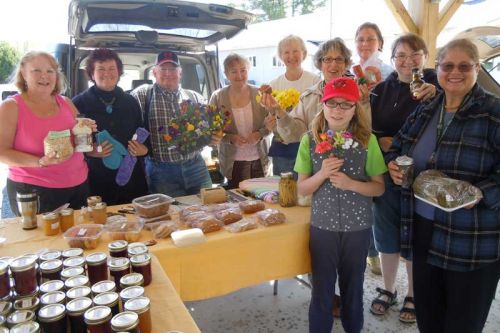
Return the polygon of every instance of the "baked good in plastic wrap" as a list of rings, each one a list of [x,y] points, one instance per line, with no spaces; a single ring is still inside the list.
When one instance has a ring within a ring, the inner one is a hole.
[[[215,218],[214,216],[206,216],[203,218],[201,218],[197,220],[190,224],[191,229],[192,228],[198,228],[202,230],[204,234],[211,232],[217,231],[221,229],[223,225],[223,223]]]
[[[61,159],[65,159],[73,154],[74,150],[71,139],[71,134],[69,130],[57,131],[49,131],[47,136],[44,139],[44,155],[49,155],[55,152],[55,157]]]
[[[452,211],[466,206],[479,201],[482,197],[482,193],[479,189],[468,182],[451,178],[439,171],[435,170],[425,170],[418,175],[412,185],[415,197],[437,207],[447,211]]]
[[[178,224],[176,222],[172,221],[164,221],[160,222],[156,222],[151,226],[151,230],[155,239],[163,239],[168,237],[172,234],[171,233],[180,229]]]
[[[215,217],[226,225],[237,222],[243,218],[241,211],[238,207],[232,207],[234,208],[230,208],[223,210],[215,212]]]
[[[167,221],[172,219],[169,213],[166,214],[161,216],[149,218],[138,217],[139,221],[143,223],[145,228],[148,229],[150,224],[162,221]]]
[[[192,214],[197,214],[206,212],[205,211],[204,206],[200,205],[191,205],[193,206],[186,207],[179,211],[179,218],[181,222],[185,222],[186,221],[188,216]]]
[[[97,224],[80,224],[72,227],[65,232],[63,236],[68,243],[69,247],[74,248],[90,249],[94,249],[97,247],[103,231],[103,225]]]
[[[233,233],[237,233],[255,229],[259,226],[254,218],[244,218],[240,220],[225,227],[225,229],[229,232]]]
[[[129,221],[125,218],[120,216],[114,216],[107,219],[105,226],[105,230],[107,231],[108,235],[111,240],[125,240],[129,242],[137,242],[140,238],[144,223],[139,221]]]
[[[193,224],[202,219],[207,218],[215,219],[215,216],[204,211],[197,211],[199,212],[194,212],[190,214],[185,216],[183,220],[181,222],[185,224],[188,228],[193,228]]]
[[[285,215],[277,209],[270,208],[259,212],[256,215],[259,223],[265,226],[268,226],[285,223],[286,219]]]
[[[167,214],[171,203],[175,200],[169,196],[162,194],[157,193],[136,198],[131,202],[135,210],[136,214],[142,217],[149,218],[155,217]]]
[[[240,208],[243,213],[248,214],[254,213],[265,209],[265,205],[262,201],[258,200],[246,200],[248,201],[243,201],[239,203]]]
[[[220,203],[218,204],[212,204],[204,206],[203,209],[204,210],[208,212],[214,213],[229,209],[239,208],[238,204],[236,203]]]

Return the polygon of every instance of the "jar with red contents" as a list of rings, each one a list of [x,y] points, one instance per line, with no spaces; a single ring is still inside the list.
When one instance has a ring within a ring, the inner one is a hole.
[[[54,280],[60,280],[63,267],[63,262],[58,259],[54,259],[52,260],[45,261],[40,264],[41,278],[42,283],[47,281]]]
[[[59,332],[66,332],[67,328],[66,314],[66,310],[65,305],[61,304],[51,304],[43,307],[39,310],[38,315],[38,320],[42,329],[42,332],[46,333]]]
[[[48,250],[39,255],[39,261],[41,262],[53,260],[57,259],[61,259],[61,251],[57,250]]]
[[[133,272],[139,273],[142,274],[144,281],[144,286],[148,286],[151,283],[152,279],[151,260],[151,256],[148,254],[138,254],[140,255],[135,255],[130,258],[130,260]]]
[[[93,294],[96,295],[101,293],[115,291],[116,289],[116,285],[114,281],[108,280],[103,280],[93,285],[91,289]]]
[[[35,260],[31,257],[22,256],[15,259],[10,263],[10,267],[15,283],[14,289],[19,296],[25,296],[34,293],[37,289],[38,284],[37,281],[37,276],[36,265]]]
[[[121,290],[120,281],[122,277],[130,273],[130,264],[129,259],[124,257],[118,258],[113,258],[113,257],[108,260],[108,266],[110,273],[110,274],[113,278],[116,285],[117,290],[119,291]]]
[[[91,308],[92,304],[92,300],[87,297],[79,297],[81,298],[76,298],[68,302],[66,306],[67,310],[67,314],[69,319],[70,325],[70,329],[71,333],[87,333],[87,326],[84,320],[84,314],[87,310]]]
[[[40,327],[39,323],[32,321],[24,323],[23,323],[15,325],[15,326],[10,329],[10,333],[40,333]],[[9,333],[9,329],[2,327],[0,327],[0,333]],[[5,331],[1,329],[5,329],[7,331]]]
[[[65,282],[65,286],[67,290],[68,290],[74,287],[83,286],[89,286],[89,279],[87,276],[83,275],[78,275],[67,279]]]
[[[65,259],[73,257],[82,257],[83,255],[83,249],[79,248],[70,248],[63,251],[62,252],[62,258]]]
[[[126,240],[117,240],[108,244],[108,249],[111,257],[127,257],[127,253],[128,243]]]
[[[131,257],[135,255],[147,253],[149,252],[147,247],[144,243],[138,242],[134,242],[136,243],[131,243],[129,244],[127,249],[128,257]]]
[[[50,292],[57,291],[63,291],[64,287],[64,282],[60,280],[50,280],[52,281],[48,281],[42,284],[39,289],[40,293],[43,294]]]
[[[107,259],[108,259],[106,254],[102,252],[98,252],[88,255],[86,258],[87,267],[88,275],[91,285],[92,285],[100,281],[107,280],[108,278]]]
[[[10,279],[8,271],[9,270],[9,266],[7,261],[1,260],[0,263],[0,299],[7,297],[10,293]]]
[[[66,292],[66,296],[68,300],[70,300],[83,297],[91,297],[91,288],[87,286],[78,286],[70,289]]]
[[[141,333],[150,333],[152,330],[152,322],[150,308],[150,298],[143,296],[131,299],[125,302],[124,307],[124,311],[132,311],[138,314],[139,318],[139,328]]]
[[[124,311],[114,316],[111,320],[111,324],[113,332],[134,333],[139,333],[139,318],[137,314],[131,311]]]
[[[71,257],[64,260],[63,263],[64,268],[76,267],[80,267],[85,268],[85,258],[78,256],[76,257]]]
[[[7,317],[11,312],[13,310],[12,303],[8,301],[0,301],[0,316]]]
[[[35,319],[35,314],[33,311],[29,310],[16,310],[8,315],[6,319],[7,328],[8,327],[12,327],[18,324],[19,324],[31,321]]]
[[[132,286],[124,289],[120,292],[120,299],[122,300],[122,304],[125,304],[128,300],[139,297],[144,296],[144,288],[140,286]]]
[[[119,297],[118,293],[114,292],[106,292],[94,296],[93,301],[96,306],[106,306],[110,308],[111,308],[113,316],[119,313]]]
[[[35,312],[38,310],[39,302],[39,298],[36,296],[28,296],[30,297],[26,297],[20,298],[14,301],[13,306],[15,310],[30,310]]]
[[[83,267],[77,266],[75,267],[71,267],[63,269],[63,270],[61,273],[61,280],[64,281],[72,277],[85,274],[85,271]]]
[[[94,306],[86,311],[84,314],[84,319],[89,333],[112,333],[111,324],[112,313],[110,308],[106,306]]]
[[[66,300],[66,295],[64,292],[60,291],[54,291],[46,293],[41,296],[40,297],[40,302],[42,306],[53,304],[64,304]]]

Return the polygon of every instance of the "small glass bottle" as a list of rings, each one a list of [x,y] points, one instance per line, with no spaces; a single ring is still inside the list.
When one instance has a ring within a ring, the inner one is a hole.
[[[40,265],[41,277],[41,281],[44,282],[52,280],[60,280],[63,267],[63,263],[62,261],[58,259],[53,259],[55,260],[50,260],[42,262]]]
[[[96,306],[106,306],[110,308],[111,308],[113,316],[120,312],[119,311],[119,297],[118,293],[114,292],[106,292],[94,296],[93,301]]]
[[[150,333],[152,330],[152,322],[150,308],[150,299],[145,296],[135,298],[131,299],[125,302],[124,307],[124,311],[133,311],[139,315],[139,328],[141,333]]]
[[[89,333],[112,333],[111,324],[112,313],[110,308],[106,306],[94,306],[86,311],[84,314],[84,318]]]
[[[285,207],[291,207],[296,205],[297,199],[297,186],[292,172],[285,172],[281,174],[279,185],[279,202],[280,206]]]
[[[111,320],[111,324],[113,332],[139,333],[138,327],[139,323],[139,319],[138,315],[134,312],[130,311],[124,311],[114,316]]]
[[[60,230],[60,223],[59,214],[51,212],[47,213],[42,214],[43,225],[44,235],[47,236],[53,236],[59,234]]]
[[[81,298],[76,298],[68,302],[66,306],[71,330],[70,328],[71,333],[87,333],[87,326],[84,320],[84,314],[92,305],[92,300],[87,297],[79,297]]]
[[[152,281],[151,258],[152,257],[148,254],[141,254],[130,257],[130,261],[132,266],[132,269],[134,272],[142,274],[144,281],[144,286],[148,286]]]
[[[7,261],[1,260],[0,263],[0,299],[1,299],[9,295],[10,291],[10,279],[8,271],[9,270],[9,266]]]
[[[415,90],[419,88],[425,83],[423,79],[422,78],[422,74],[418,68],[413,68],[412,71],[412,80],[410,83],[410,90],[413,99],[418,99],[418,94]]]
[[[115,240],[117,241],[110,242],[108,245],[108,249],[111,257],[127,257],[127,252],[128,242],[125,240]]]
[[[88,255],[86,258],[88,276],[91,284],[92,285],[100,281],[108,280],[107,255],[102,252],[98,252]]]
[[[10,263],[10,269],[12,273],[15,283],[14,289],[19,296],[25,296],[34,293],[36,290],[38,285],[37,280],[37,275],[35,259],[29,257],[23,256],[15,259]]]
[[[51,304],[43,307],[39,310],[38,315],[38,320],[40,324],[43,333],[62,332],[66,332],[67,328],[66,314],[66,310],[65,305],[61,304]]]
[[[64,232],[73,227],[75,223],[74,214],[74,210],[71,208],[67,208],[60,211],[60,215],[61,231]]]
[[[108,266],[110,273],[110,274],[113,278],[116,285],[117,290],[119,291],[121,290],[120,281],[122,277],[130,273],[130,264],[129,259],[124,257],[122,258],[113,258],[113,257],[108,260]]]

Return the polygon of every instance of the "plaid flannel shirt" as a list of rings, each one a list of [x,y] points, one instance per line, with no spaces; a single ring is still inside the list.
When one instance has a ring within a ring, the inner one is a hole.
[[[460,209],[450,213],[436,208],[435,213],[432,239],[427,262],[440,268],[456,271],[470,271],[500,260],[500,99],[489,94],[476,84],[472,90],[470,100],[456,114],[445,132],[436,152],[436,169],[455,179],[468,181],[482,191],[484,198],[471,209]],[[385,157],[387,163],[401,154],[411,156],[416,143],[420,138],[434,113],[440,109],[445,94],[441,93],[431,104],[419,106],[408,119],[395,137],[389,152]],[[407,258],[411,258],[413,226],[414,201],[412,189],[401,189],[401,254]]]

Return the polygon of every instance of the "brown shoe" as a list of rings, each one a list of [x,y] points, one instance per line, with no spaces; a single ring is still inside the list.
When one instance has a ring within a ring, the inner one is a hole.
[[[333,316],[336,318],[340,318],[341,316],[341,298],[339,295],[335,295],[334,297],[333,312]]]

